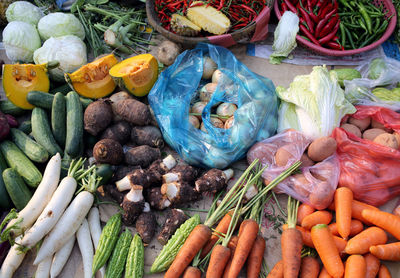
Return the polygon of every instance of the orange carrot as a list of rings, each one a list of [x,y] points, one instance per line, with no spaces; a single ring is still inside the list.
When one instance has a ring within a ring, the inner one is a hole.
[[[366,263],[364,257],[360,255],[352,255],[350,256],[349,256],[346,262],[344,278],[365,278],[366,272]]]
[[[312,228],[311,233],[312,240],[317,251],[320,257],[322,262],[329,274],[335,278],[339,278],[343,276],[344,272],[344,267],[340,257],[339,252],[336,246],[332,235],[327,225],[325,224],[318,224]]]
[[[392,277],[389,270],[385,265],[381,264],[378,274],[378,278],[390,278]]]
[[[345,187],[340,187],[335,191],[334,198],[336,215],[336,219],[337,227],[339,234],[342,238],[347,239],[350,233],[351,219],[351,210],[352,206],[353,194],[349,188]]]
[[[304,218],[301,224],[301,226],[309,230],[314,226],[318,224],[328,224],[330,223],[332,219],[332,215],[330,212],[326,211],[317,211],[305,217]]]
[[[207,226],[203,224],[198,224],[189,235],[185,242],[179,251],[176,257],[164,276],[164,278],[172,278],[179,277],[184,271],[187,266],[188,266],[195,256],[206,243],[211,236],[211,229]]]
[[[400,261],[400,242],[396,242],[394,243],[371,246],[369,249],[370,252],[379,259],[383,260],[396,261]]]
[[[278,262],[277,262],[273,268],[269,273],[267,277],[268,278],[284,278],[283,273],[283,261],[281,260]]]
[[[353,219],[351,220],[350,231],[350,235],[348,236],[353,236],[359,233],[364,229],[363,224],[360,220]],[[336,223],[332,223],[328,225],[332,233],[332,234],[337,236],[339,235]]]
[[[231,250],[231,254],[230,258],[227,263],[224,271],[223,278],[227,278],[229,273],[229,269],[230,269],[232,263],[232,259],[237,246],[239,236],[232,236],[228,244],[228,248]]]
[[[220,221],[215,229],[215,232],[213,232],[210,239],[207,243],[202,249],[200,257],[203,258],[209,253],[222,234],[226,234],[228,230],[232,217],[232,211],[229,211]]]
[[[300,278],[317,278],[319,273],[320,267],[317,259],[313,257],[307,256],[302,258],[300,272]]]
[[[365,278],[375,278],[378,273],[380,265],[380,260],[370,253],[368,253],[364,255],[364,258],[366,262],[366,274]]]
[[[239,237],[235,235],[236,236],[232,236],[227,246],[231,251],[234,251],[236,248],[238,241]]]
[[[183,278],[201,278],[202,273],[201,272],[197,267],[189,266],[188,266],[185,271],[183,275]]]
[[[302,236],[303,244],[309,247],[314,248],[314,246],[311,239],[311,235],[310,231],[300,226],[296,226],[296,229],[300,231]],[[282,230],[284,230],[288,229],[288,224],[284,224],[282,227]]]
[[[258,278],[261,271],[262,264],[266,245],[265,239],[260,235],[258,235],[254,243],[247,260],[247,278]]]
[[[318,277],[319,278],[332,278],[332,277],[327,271],[325,267],[322,267],[322,269]]]
[[[334,242],[338,250],[339,254],[345,253],[344,252],[345,248],[346,248],[348,242],[344,239],[340,237],[337,236],[333,236]]]
[[[356,201],[358,200],[353,200],[352,205],[352,218],[357,219],[368,225],[371,225],[371,223],[365,219],[362,215],[362,212],[364,209],[379,210],[379,209],[375,207],[362,202]]]
[[[259,225],[255,220],[251,219],[245,219],[241,225],[245,225],[243,229],[242,233],[239,237],[238,243],[233,257],[231,266],[229,270],[228,277],[233,278],[238,277],[240,271],[244,265],[254,243],[258,233],[259,229]]]
[[[400,217],[387,212],[382,211],[378,210],[371,210],[367,209],[362,211],[362,216],[367,220],[379,227],[390,233],[398,239],[400,240]]]
[[[224,270],[229,259],[231,254],[231,252],[229,248],[224,246],[220,244],[216,244],[212,250],[209,263],[206,274],[206,278],[218,278],[222,277]]]
[[[363,254],[369,251],[370,246],[381,244],[385,244],[387,241],[387,236],[384,230],[377,227],[371,227],[366,229],[360,233],[349,240],[344,251],[348,254]]]
[[[315,211],[315,209],[311,206],[304,203],[299,206],[297,216],[297,224],[300,225],[305,216],[309,215]]]

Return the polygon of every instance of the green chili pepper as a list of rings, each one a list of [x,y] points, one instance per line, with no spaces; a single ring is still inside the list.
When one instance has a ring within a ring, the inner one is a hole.
[[[372,34],[372,24],[371,19],[367,11],[362,3],[358,3],[359,11],[361,15],[364,19],[366,23],[367,31],[368,29],[369,34]]]
[[[364,30],[368,32],[368,30],[362,19],[360,19],[362,18],[358,19],[358,21],[360,25]]]
[[[355,49],[356,48],[353,41],[350,31],[344,26],[344,29],[348,38],[352,49]]]
[[[345,46],[346,42],[346,33],[345,31],[343,22],[340,22],[339,29],[340,27],[341,37],[341,45],[344,46]]]

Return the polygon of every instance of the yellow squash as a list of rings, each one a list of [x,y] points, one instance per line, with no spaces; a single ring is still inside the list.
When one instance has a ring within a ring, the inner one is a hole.
[[[147,95],[153,86],[156,81],[158,77],[158,63],[156,59],[150,54],[142,54],[127,59],[122,61],[111,68],[110,74],[116,82],[120,87],[125,89],[134,95],[139,97]]]
[[[101,57],[90,63],[84,65],[74,72],[65,74],[65,78],[68,83],[72,89],[82,96],[89,98],[95,98],[95,99],[107,96],[113,92],[116,86],[115,82],[109,74],[111,67],[118,63],[117,58],[112,54],[111,54]]]
[[[47,73],[48,69],[48,64],[4,64],[3,67],[3,74],[2,78],[3,84],[3,88],[8,99],[14,104],[19,107],[23,109],[32,109],[35,107],[29,103],[26,98],[27,94],[31,91],[49,92],[50,83],[49,78]]]

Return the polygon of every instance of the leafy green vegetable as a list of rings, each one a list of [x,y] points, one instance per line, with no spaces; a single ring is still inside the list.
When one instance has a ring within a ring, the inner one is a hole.
[[[378,87],[372,90],[372,94],[373,94],[381,100],[388,101],[400,101],[400,90],[399,88],[395,88],[392,90],[387,89],[382,87]]]
[[[17,21],[22,21],[33,25],[36,26],[39,21],[42,16],[43,18],[43,12],[36,6],[26,1],[16,1],[8,6],[6,13],[7,20],[8,22]]]
[[[51,37],[55,37],[55,38],[68,35],[73,35],[79,37],[82,41],[85,37],[85,31],[83,26],[79,19],[72,14],[70,14],[59,12],[51,13],[41,18],[38,24],[38,30],[40,35],[43,40],[47,40]]]
[[[370,79],[377,79],[387,70],[387,66],[385,62],[382,58],[377,58],[372,60],[369,66],[368,77]]]

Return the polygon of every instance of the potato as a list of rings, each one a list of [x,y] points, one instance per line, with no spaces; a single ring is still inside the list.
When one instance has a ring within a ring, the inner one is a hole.
[[[377,136],[381,134],[386,133],[383,129],[375,128],[371,128],[373,129],[369,129],[365,130],[362,136],[362,138],[368,140],[373,141]]]
[[[399,146],[395,135],[388,133],[384,133],[379,135],[372,141],[381,145],[389,147],[394,149],[398,149]]]
[[[314,186],[314,187],[309,196],[309,200],[312,206],[317,209],[320,210],[324,209],[329,206],[330,203],[332,203],[334,192],[328,182],[324,181],[315,186]]]
[[[364,119],[358,119],[351,117],[350,117],[348,122],[353,125],[357,126],[361,131],[363,131],[368,128],[371,123],[371,119],[372,118],[368,117]]]
[[[294,181],[293,182],[292,186],[294,191],[302,197],[308,197],[308,196],[310,193],[309,188],[310,190],[311,185],[309,180],[303,175],[305,174],[296,174],[292,176],[291,175],[290,181]]]
[[[286,166],[289,160],[290,159],[294,158],[294,155],[292,151],[291,150],[293,149],[293,145],[284,145],[278,149],[275,155],[275,161],[277,166]]]
[[[337,146],[336,140],[331,137],[325,136],[326,137],[322,137],[315,140],[309,145],[308,150],[308,157],[314,161],[319,162],[324,160],[335,153]]]
[[[306,153],[302,153],[304,154],[302,155],[300,160],[302,164],[301,163],[301,167],[309,167],[314,165],[316,163],[308,157]]]
[[[395,136],[399,146],[400,148],[400,134],[396,132],[394,132],[393,135]]]
[[[352,124],[341,124],[343,125],[339,126],[348,132],[353,134],[358,137],[361,137],[361,133],[360,129],[356,126]]]
[[[391,129],[387,128],[381,123],[373,119],[371,121],[371,127],[373,128],[377,128],[382,129],[389,133],[391,132]]]

